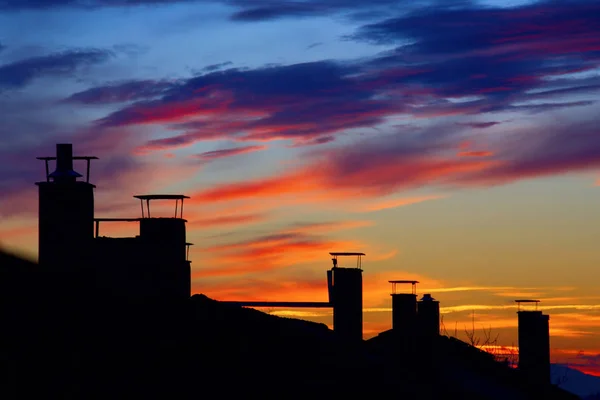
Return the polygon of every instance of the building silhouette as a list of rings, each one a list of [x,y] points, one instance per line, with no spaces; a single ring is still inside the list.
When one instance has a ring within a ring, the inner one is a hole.
[[[364,253],[329,253],[332,255],[333,267],[328,273],[328,285],[330,296],[330,300],[333,307],[333,329],[336,334],[346,340],[354,342],[360,342],[363,338],[363,309],[362,286],[362,268],[360,260]],[[357,256],[357,267],[340,267],[337,260],[339,256]]]
[[[530,381],[540,385],[546,385],[550,383],[550,367],[551,369],[550,357],[549,316],[537,310],[537,305],[540,300],[516,300],[518,307],[518,329],[519,361],[518,368]],[[535,304],[535,310],[525,310],[521,309],[521,303],[531,303]]]
[[[482,399],[572,399],[577,398],[547,383],[546,371],[549,364],[548,317],[537,311],[519,311],[520,364],[518,371],[496,361],[494,356],[457,339],[440,335],[440,304],[427,293],[417,302],[416,281],[392,281],[392,329],[363,341],[362,253],[330,253],[334,265],[327,273],[328,302],[275,302],[217,301],[200,294],[190,295],[190,267],[183,209],[184,195],[140,195],[141,218],[99,218],[94,215],[94,185],[89,182],[89,163],[96,157],[73,157],[71,144],[58,144],[56,157],[42,157],[46,162],[46,181],[38,182],[40,206],[40,245],[39,264],[0,254],[0,319],[3,323],[0,338],[0,368],[8,372],[0,377],[1,398],[31,398],[40,386],[49,397],[68,398],[148,397],[183,398],[220,392],[225,397],[295,398],[300,397],[333,398],[367,395],[371,398],[399,397]],[[288,318],[281,318],[244,307],[320,307],[333,309],[334,332],[322,324]],[[118,239],[100,236],[101,224],[113,222],[139,223],[139,235]],[[175,201],[175,214],[167,218],[151,214],[150,203],[159,200]],[[85,160],[88,165],[85,179],[73,169],[73,160]],[[358,257],[356,267],[338,266],[338,256]],[[411,283],[411,293],[396,293],[396,284]],[[57,160],[56,170],[50,173],[48,161]]]
[[[39,265],[62,274],[65,280],[76,280],[94,283],[87,290],[91,293],[111,298],[143,303],[149,301],[170,301],[189,298],[191,294],[190,275],[190,263],[187,250],[190,243],[186,242],[186,221],[183,217],[183,201],[189,197],[182,195],[142,195],[133,196],[141,201],[142,218],[96,218],[94,211],[94,186],[90,181],[90,161],[98,158],[91,156],[73,156],[72,144],[56,144],[56,157],[38,157],[46,162],[46,180],[35,184],[39,187]],[[127,222],[139,224],[139,234],[134,237],[117,238],[100,236],[100,222]],[[175,214],[171,217],[156,217],[151,215],[150,204],[152,200],[175,200]],[[73,160],[87,160],[87,174],[85,180],[77,180],[83,176],[74,170]],[[56,160],[56,170],[49,173],[49,161]]]

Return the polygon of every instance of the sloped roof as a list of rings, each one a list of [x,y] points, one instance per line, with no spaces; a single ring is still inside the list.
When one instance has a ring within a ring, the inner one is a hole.
[[[423,338],[417,338],[408,343],[389,329],[366,342],[370,349],[393,362],[400,361],[421,369],[424,373],[428,373],[436,376],[437,384],[441,384],[451,386],[453,390],[482,399],[503,399],[510,398],[514,400],[535,398],[572,400],[580,398],[552,384],[541,388],[532,386],[518,371],[505,364],[496,361],[493,355],[452,337],[442,336],[436,336],[429,339]]]
[[[397,346],[392,333],[386,332],[366,342],[354,346],[335,341],[335,334],[323,324],[269,315],[259,311],[219,302],[202,295],[194,295],[187,301],[170,304],[134,304],[112,302],[93,296],[93,282],[70,280],[62,283],[52,271],[43,271],[33,263],[5,253],[0,253],[0,282],[7,307],[0,308],[3,328],[0,332],[0,351],[11,366],[9,379],[16,384],[2,389],[11,398],[16,392],[25,397],[29,389],[35,394],[36,387],[44,387],[47,393],[59,397],[113,397],[116,390],[121,396],[185,398],[220,392],[223,397],[256,395],[263,398],[273,395],[280,398],[301,397],[355,397],[358,393],[374,399],[393,396],[416,397],[423,399],[444,397],[470,399],[495,397],[481,395],[482,390],[464,383],[483,382],[497,394],[495,382],[515,400],[515,388],[531,398],[530,393],[520,389],[516,373],[493,361],[485,354],[461,342],[441,337],[420,353],[407,353]],[[570,399],[576,398],[563,391],[551,389],[543,398]],[[61,297],[63,287],[74,283],[84,288],[73,298],[73,291]]]

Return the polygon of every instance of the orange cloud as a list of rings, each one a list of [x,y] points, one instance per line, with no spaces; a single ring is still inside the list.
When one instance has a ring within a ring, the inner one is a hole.
[[[317,189],[318,187],[315,183],[308,181],[305,176],[298,174],[290,174],[277,177],[262,179],[249,182],[246,181],[220,185],[214,188],[208,189],[192,195],[196,202],[203,202],[233,200],[252,197],[267,197],[286,194],[290,194]]]
[[[231,201],[246,198],[259,198],[288,195],[310,195],[310,199],[316,202],[327,200],[352,198],[356,196],[379,196],[400,189],[434,183],[441,178],[451,178],[475,172],[479,172],[499,163],[494,161],[470,160],[455,161],[447,159],[431,157],[396,161],[383,159],[361,166],[345,165],[345,161],[331,161],[325,157],[304,167],[283,173],[277,176],[249,181],[231,182],[201,191],[192,196],[201,202]]]
[[[369,205],[364,208],[364,211],[370,212],[371,211],[376,211],[410,205],[430,200],[445,198],[447,196],[437,195],[430,196],[425,196],[405,198],[393,199],[379,202]]]
[[[388,260],[393,258],[398,254],[398,250],[394,249],[385,253],[381,253],[377,254],[374,256],[369,257],[369,261],[383,261]]]
[[[513,299],[532,299],[541,297],[543,294],[542,292],[520,291],[510,291],[506,292],[501,292],[495,293],[495,295],[503,297],[509,297]]]
[[[212,255],[210,262],[214,267],[196,269],[193,273],[193,278],[212,276],[221,276],[252,273],[268,271],[300,263],[322,260],[324,254],[337,248],[355,248],[360,247],[358,243],[338,241],[298,232],[282,232],[253,239],[213,246],[203,249],[203,253]]]
[[[260,222],[266,220],[266,216],[263,214],[243,214],[231,215],[217,216],[212,218],[196,219],[188,222],[188,226],[193,229],[206,229],[213,228],[217,226],[236,225],[248,224],[253,223]]]
[[[551,337],[556,337],[579,338],[585,336],[591,335],[593,332],[572,329],[563,327],[554,327],[551,325],[549,329]]]
[[[277,279],[260,279],[252,278],[238,279],[233,281],[214,278],[205,279],[193,282],[192,287],[192,293],[203,293],[212,298],[223,301],[327,301],[327,285],[325,271],[321,279],[308,279],[300,277],[277,277]],[[319,311],[311,313],[321,315]]]
[[[390,280],[413,280],[421,282],[425,282],[433,286],[441,285],[442,283],[428,277],[410,272],[397,270],[382,272],[377,272],[374,270],[369,270],[371,261],[375,258],[382,258],[390,255],[389,253],[369,258],[369,254],[365,257],[363,269],[369,272],[364,274],[363,283],[363,294],[364,312],[369,313],[373,313],[382,312],[391,313],[391,299],[390,301],[391,287]],[[410,286],[408,285],[402,288],[398,287],[398,291],[403,290],[410,291]]]
[[[487,151],[462,151],[458,153],[458,156],[463,157],[489,157],[493,155],[493,152]]]
[[[516,305],[497,305],[475,304],[465,304],[467,305],[443,306],[440,307],[440,312],[445,314],[459,312],[487,311],[490,310],[498,310],[517,309]]]
[[[325,233],[342,230],[352,229],[374,225],[373,221],[343,221],[341,222],[329,222],[307,223],[299,223],[292,226],[287,230],[290,232],[302,232],[314,234],[317,233]]]
[[[486,304],[462,304],[464,305],[444,306],[440,307],[441,312],[447,313],[471,311],[482,310],[503,310],[518,309],[517,304],[506,304],[502,305]],[[600,309],[600,304],[571,304],[569,305],[539,305],[536,309],[540,311],[563,310],[568,310],[591,311]],[[590,316],[585,316],[586,324],[594,319]],[[436,290],[432,288],[431,292],[436,292]]]

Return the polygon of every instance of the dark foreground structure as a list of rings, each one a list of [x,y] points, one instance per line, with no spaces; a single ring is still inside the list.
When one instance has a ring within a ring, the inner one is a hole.
[[[358,394],[369,398],[552,399],[577,399],[545,381],[532,355],[528,371],[537,371],[542,378],[533,381],[531,376],[495,361],[493,356],[455,339],[439,335],[439,303],[427,294],[417,302],[416,293],[392,295],[393,328],[369,340],[362,341],[362,269],[337,267],[336,256],[349,253],[334,253],[334,266],[328,273],[329,301],[321,306],[334,308],[334,332],[322,324],[269,315],[241,305],[253,306],[243,302],[219,302],[202,295],[190,296],[189,273],[182,208],[171,218],[153,218],[148,208],[150,200],[165,199],[183,203],[185,196],[149,195],[137,197],[147,206],[141,217],[118,221],[140,223],[140,234],[132,238],[104,238],[99,235],[98,223],[116,220],[95,218],[93,208],[93,184],[79,180],[72,166],[72,159],[91,161],[94,157],[72,157],[71,145],[57,146],[57,170],[50,174],[47,167],[46,181],[38,183],[40,196],[40,259],[35,263],[0,251],[0,369],[0,397],[4,399],[37,398],[81,399],[132,398],[355,398]]]

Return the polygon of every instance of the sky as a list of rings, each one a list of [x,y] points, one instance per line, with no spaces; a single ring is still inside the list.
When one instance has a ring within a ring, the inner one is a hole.
[[[365,339],[391,327],[390,279],[415,279],[419,295],[430,292],[441,304],[443,331],[464,339],[468,330],[483,340],[489,328],[496,344],[509,349],[517,344],[515,298],[540,298],[539,308],[550,315],[552,359],[600,376],[600,297],[598,281],[600,216],[600,1],[338,0],[0,0],[0,183],[0,245],[33,258],[37,256],[37,194],[34,182],[44,179],[44,166],[34,157],[54,155],[56,143],[73,143],[75,154],[99,156],[92,164],[91,180],[96,186],[96,217],[140,217],[134,194],[181,193],[191,197],[185,204],[194,291],[221,300],[327,301],[326,271],[331,265],[329,251],[363,251]],[[266,310],[331,324],[331,313],[326,310]],[[101,235],[135,236],[135,224],[103,224]],[[155,213],[171,214],[174,203],[158,204]]]

